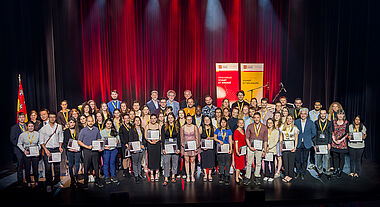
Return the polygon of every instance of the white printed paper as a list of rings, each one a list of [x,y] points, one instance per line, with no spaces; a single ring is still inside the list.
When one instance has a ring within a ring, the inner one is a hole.
[[[188,151],[192,151],[196,150],[196,141],[186,141],[185,144],[185,149],[183,150]]]
[[[117,146],[117,138],[109,138],[105,139],[104,143],[105,147],[108,147],[113,148]]]
[[[363,141],[363,133],[361,132],[354,132],[351,140],[349,141],[354,142],[359,142]]]
[[[104,150],[104,141],[100,140],[95,140],[93,141],[92,142],[92,147],[93,145],[92,151],[95,151]]]
[[[317,145],[316,148],[316,154],[325,155],[329,154],[328,153],[328,146],[326,145]]]
[[[130,141],[129,146],[131,152],[136,152],[141,150],[141,146],[140,141],[133,141],[135,142],[131,142]]]
[[[290,151],[294,149],[295,148],[294,145],[294,141],[290,140],[291,141],[283,141],[283,151]]]
[[[214,140],[210,139],[202,139],[201,142],[202,140],[201,147],[203,149],[213,149],[214,144]]]
[[[59,152],[55,152],[57,153],[51,153],[51,155],[48,160],[49,163],[52,163],[61,162],[61,153]]]
[[[229,144],[219,144],[218,146],[217,153],[228,153],[229,151]]]
[[[39,156],[39,151],[38,146],[31,146],[26,150],[30,153],[27,155],[26,156],[28,157]]]
[[[262,150],[263,141],[261,140],[254,140],[253,144],[254,146],[253,147],[257,150]]]
[[[148,130],[147,133],[147,139],[150,140],[158,140],[160,139],[160,135],[159,130]]]
[[[70,139],[68,143],[68,149],[72,149],[78,151],[80,150],[80,147],[77,140]]]

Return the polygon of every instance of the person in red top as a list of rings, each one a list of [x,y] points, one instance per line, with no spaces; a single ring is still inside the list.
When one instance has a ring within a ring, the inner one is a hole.
[[[237,124],[238,128],[235,131],[233,135],[234,140],[235,144],[235,151],[234,155],[235,167],[236,170],[235,175],[235,180],[237,184],[240,184],[240,179],[242,179],[239,172],[245,168],[245,155],[240,155],[239,148],[246,145],[244,127],[244,120],[242,119],[238,119]]]

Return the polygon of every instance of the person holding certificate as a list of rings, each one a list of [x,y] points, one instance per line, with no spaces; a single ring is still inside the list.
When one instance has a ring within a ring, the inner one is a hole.
[[[105,182],[107,184],[115,183],[119,183],[115,176],[115,169],[116,159],[118,152],[117,148],[116,147],[120,140],[118,133],[111,119],[107,119],[105,122],[105,128],[99,132],[102,138],[102,139],[106,144],[102,155],[103,161],[103,170]],[[115,115],[116,114],[116,110],[115,109],[114,114]]]
[[[220,125],[220,128],[216,129],[214,133],[214,140],[217,144],[217,157],[219,173],[219,182],[220,184],[225,183],[226,185],[230,185],[229,172],[231,164],[232,142],[232,132],[229,128],[228,123],[226,118],[222,118]]]
[[[161,129],[158,123],[157,122],[157,115],[155,114],[151,114],[150,118],[150,122],[148,124],[145,129],[145,136],[147,144],[148,164],[148,168],[151,174],[150,179],[152,181],[159,181],[159,171],[161,159],[161,134],[160,129]]]
[[[170,163],[171,165],[171,173],[172,171],[171,182],[173,183],[177,182],[176,181],[175,175],[177,174],[178,162],[178,161],[180,150],[181,141],[179,136],[180,130],[180,128],[175,120],[175,116],[174,113],[169,113],[167,117],[167,121],[161,129],[161,139],[164,164],[164,175],[165,179],[163,185],[165,186],[167,185],[169,181],[170,171]]]
[[[52,156],[52,153],[63,153],[62,143],[63,145],[63,135],[62,126],[56,123],[56,113],[49,113],[48,118],[49,116],[49,123],[43,127],[39,130],[41,141],[41,145],[44,151],[44,161],[46,178],[47,188],[46,187],[47,192],[51,192],[51,186],[56,184],[60,184],[60,162],[56,162],[50,163],[48,158]],[[51,166],[53,165],[54,169],[54,180],[53,182]]]
[[[327,176],[330,177],[330,170],[329,172],[330,166],[329,160],[330,158],[330,152],[332,140],[332,124],[327,118],[327,112],[324,108],[319,111],[319,118],[315,122],[316,131],[316,135],[313,139],[314,146],[316,154],[317,168],[318,177],[321,177],[323,172],[323,162],[325,166],[325,171]],[[325,151],[322,149],[326,149]]]
[[[266,126],[260,122],[261,118],[260,113],[256,112],[253,117],[254,123],[248,126],[246,132],[247,154],[246,173],[244,183],[244,185],[249,185],[251,182],[251,170],[253,161],[255,160],[255,171],[254,173],[255,179],[254,181],[256,185],[261,185],[260,179],[261,175],[260,174],[262,157],[264,157],[267,146],[268,135],[268,131]]]
[[[34,125],[33,123],[29,121],[26,125],[28,130],[22,133],[21,133],[18,139],[17,145],[20,150],[24,153],[23,157],[24,161],[25,171],[25,178],[27,182],[27,187],[31,187],[32,184],[30,175],[31,167],[32,165],[33,171],[34,181],[35,187],[38,186],[38,165],[39,159],[40,143],[39,133],[35,131],[34,130]]]
[[[205,182],[208,180],[210,183],[213,180],[211,174],[212,170],[215,166],[215,156],[216,152],[215,149],[214,134],[215,129],[211,122],[211,120],[210,116],[206,115],[205,114],[202,126],[200,128],[200,134],[202,143],[204,143],[204,148],[202,145],[201,160],[201,168],[203,169],[204,175],[203,181]]]
[[[199,153],[200,142],[200,138],[199,129],[193,124],[192,123],[192,117],[189,113],[186,117],[186,123],[183,127],[182,126],[180,131],[181,143],[181,152],[184,156],[185,160],[185,164],[186,174],[187,175],[186,180],[188,182],[195,182],[194,172],[195,170],[195,158]],[[188,100],[188,104],[191,103],[192,99],[191,98]],[[191,170],[191,175],[190,173]]]
[[[79,167],[80,169],[80,164],[81,154],[80,147],[78,144],[78,142],[79,128],[77,123],[73,117],[70,117],[68,121],[68,128],[64,131],[63,135],[64,135],[63,145],[65,149],[68,161],[68,165],[69,169],[68,169],[71,181],[71,187],[75,188],[77,186]],[[75,174],[74,176],[73,168],[75,165]]]
[[[361,162],[364,149],[365,145],[364,141],[367,137],[366,128],[361,122],[360,116],[358,114],[355,118],[353,123],[349,125],[349,140],[348,147],[350,159],[350,174],[349,174],[351,177],[358,178],[360,173],[361,167]]]
[[[307,108],[301,108],[300,111],[300,119],[296,120],[295,124],[300,132],[299,131],[298,140],[296,154],[296,165],[297,173],[296,177],[300,176],[302,181],[303,180],[306,173],[307,168],[307,164],[310,150],[313,146],[312,139],[316,134],[316,131],[314,122],[309,119],[307,119],[308,115],[308,111],[309,112]]]
[[[130,171],[129,167],[130,165],[130,158],[128,155],[128,148],[129,132],[131,128],[130,119],[130,117],[128,113],[123,115],[123,122],[119,130],[119,135],[121,144],[122,154],[122,165],[124,170],[123,171],[123,176],[126,177],[130,175],[129,173]]]
[[[129,132],[128,143],[129,150],[131,151],[132,163],[133,170],[135,177],[135,181],[136,183],[140,183],[143,178],[142,176],[141,167],[141,162],[143,158],[146,144],[145,134],[144,132],[144,128],[141,127],[141,118],[137,116],[135,116],[133,120],[133,124],[132,128]]]
[[[96,141],[101,140],[101,136],[98,128],[94,126],[94,120],[92,116],[88,116],[90,117],[87,117],[87,126],[80,131],[78,138],[78,144],[82,147],[83,151],[84,173],[84,183],[83,187],[87,189],[88,181],[88,172],[91,165],[93,170],[94,168],[96,178],[95,181],[95,185],[96,185],[101,188],[103,185],[100,180],[99,173],[99,154],[102,150],[93,150],[93,145],[94,141]]]
[[[280,177],[280,172],[282,168],[282,158],[281,145],[281,141],[277,142],[276,151],[277,151],[276,158],[275,162],[276,172],[274,176],[274,178],[276,178]],[[275,127],[275,128],[279,130],[283,123],[282,124],[281,112],[277,111],[275,113],[274,111],[273,119]],[[282,108],[281,109],[282,111]],[[281,133],[280,134],[281,136]]]
[[[281,133],[280,139],[284,170],[284,173],[285,177],[281,180],[286,183],[290,182],[293,178],[294,177],[294,173],[295,157],[296,147],[298,143],[298,136],[299,132],[298,128],[294,125],[294,119],[292,115],[288,114],[284,123],[279,129]]]
[[[246,158],[245,153],[243,154],[241,149],[245,148],[245,152],[246,150],[246,144],[244,126],[244,120],[242,119],[238,119],[237,125],[238,127],[235,131],[233,135],[233,138],[235,143],[234,147],[235,151],[234,153],[235,169],[236,169],[235,174],[235,182],[239,185],[242,179],[240,175],[240,171],[244,169],[245,167]]]
[[[272,118],[267,119],[268,137],[268,141],[266,151],[266,155],[264,160],[265,170],[264,169],[265,174],[264,181],[273,182],[274,178],[275,170],[274,160],[277,153],[277,144],[279,141],[280,134],[278,129],[275,128],[274,122]]]
[[[333,174],[340,178],[342,173],[345,162],[345,155],[348,151],[347,146],[347,139],[349,131],[349,127],[348,122],[346,119],[345,112],[341,109],[340,108],[337,112],[337,120],[334,120],[333,123],[332,145],[331,149],[334,168],[334,170],[335,170]]]

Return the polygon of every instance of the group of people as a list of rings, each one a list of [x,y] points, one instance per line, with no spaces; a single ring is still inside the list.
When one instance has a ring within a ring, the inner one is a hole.
[[[151,91],[151,100],[141,107],[139,101],[134,101],[130,110],[128,103],[118,100],[118,91],[114,90],[110,93],[112,101],[106,103],[102,103],[98,109],[94,100],[87,101],[77,108],[69,109],[67,100],[61,101],[61,109],[57,114],[44,109],[39,112],[40,121],[36,110],[30,111],[29,121],[25,123],[25,113],[18,113],[18,123],[12,126],[10,139],[17,159],[17,176],[19,185],[24,185],[24,169],[27,187],[39,186],[38,164],[41,158],[45,167],[46,189],[49,193],[53,186],[62,185],[60,178],[60,164],[67,165],[72,187],[82,186],[87,188],[88,182],[94,181],[99,188],[106,184],[119,183],[116,173],[119,165],[123,172],[124,177],[133,177],[138,184],[145,179],[151,182],[159,182],[161,174],[164,187],[182,177],[188,182],[195,182],[195,171],[201,168],[204,182],[212,182],[215,173],[219,183],[229,185],[231,173],[235,183],[248,185],[253,181],[257,186],[264,182],[272,182],[276,177],[287,183],[297,178],[304,179],[307,169],[315,169],[319,176],[342,176],[342,170],[345,164],[345,156],[348,152],[350,159],[350,177],[355,178],[360,176],[361,160],[365,144],[366,129],[361,121],[360,116],[356,116],[351,124],[346,119],[346,115],[340,103],[334,101],[327,110],[319,101],[315,101],[312,111],[304,107],[301,98],[295,99],[294,104],[288,103],[284,95],[274,104],[269,104],[267,98],[262,98],[259,103],[255,97],[248,102],[244,98],[244,91],[237,91],[237,101],[232,104],[225,98],[220,107],[215,106],[211,96],[204,97],[204,107],[193,98],[190,90],[184,92],[185,101],[175,102],[176,92],[172,90],[167,91],[167,98],[158,98],[158,91]],[[83,184],[78,183],[80,170],[83,175]],[[60,159],[52,158],[57,155],[62,155]],[[34,176],[33,183],[31,177],[31,168]]]

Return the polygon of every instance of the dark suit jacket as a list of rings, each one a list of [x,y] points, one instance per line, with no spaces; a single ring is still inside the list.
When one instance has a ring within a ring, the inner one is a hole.
[[[14,150],[19,148],[17,147],[18,139],[21,133],[23,132],[19,126],[19,124],[16,124],[12,126],[10,132],[10,141],[13,146]]]
[[[306,119],[306,122],[305,127],[303,133],[302,130],[301,119],[299,119],[295,121],[295,124],[299,130],[298,141],[297,148],[300,148],[302,140],[303,140],[304,146],[308,149],[312,147],[313,145],[312,139],[316,136],[316,130],[314,122],[308,119]]]
[[[138,131],[135,131],[133,127],[132,127],[129,132],[128,142],[140,141],[139,140],[139,136],[137,132]],[[142,142],[141,144],[145,146],[146,146],[146,142],[147,144],[145,137],[145,132],[143,128],[141,128],[142,136]]]
[[[150,113],[151,114],[153,114],[157,108],[156,107],[153,101],[154,100],[149,100],[151,101],[148,101],[146,105],[148,106]],[[161,107],[159,105],[158,103],[158,107]]]
[[[192,119],[192,123],[197,126],[196,123],[195,116],[193,116]],[[204,119],[203,115],[201,115],[201,119],[200,126],[204,125],[203,124],[203,119]]]

